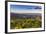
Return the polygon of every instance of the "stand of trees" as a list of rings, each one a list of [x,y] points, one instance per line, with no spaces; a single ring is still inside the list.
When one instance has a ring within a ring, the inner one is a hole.
[[[14,19],[11,19],[10,22],[10,28],[13,29],[19,29],[30,28],[40,28],[42,26],[42,22],[40,16],[36,16],[33,20],[33,18],[18,18],[14,17]]]

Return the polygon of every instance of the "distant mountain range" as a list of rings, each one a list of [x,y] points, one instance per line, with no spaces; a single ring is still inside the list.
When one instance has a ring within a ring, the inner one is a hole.
[[[39,13],[25,13],[21,14],[15,13],[10,13],[11,18],[12,17],[21,18],[33,18],[37,16],[41,17],[41,14]]]

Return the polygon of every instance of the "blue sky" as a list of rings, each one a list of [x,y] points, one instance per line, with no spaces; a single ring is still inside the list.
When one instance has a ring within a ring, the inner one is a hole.
[[[29,5],[10,5],[10,9],[15,10],[41,10],[41,6],[37,6]]]

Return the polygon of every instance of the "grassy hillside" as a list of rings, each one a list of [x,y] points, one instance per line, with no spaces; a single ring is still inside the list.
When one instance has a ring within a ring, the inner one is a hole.
[[[16,15],[12,16],[14,15],[11,16],[10,24],[10,28],[13,29],[20,29],[31,28],[40,28],[42,23],[41,18],[41,16],[37,15],[28,15],[24,17],[20,15],[20,17],[18,16],[14,16]],[[26,17],[29,16],[31,17]],[[22,17],[23,17],[23,18],[22,19]]]

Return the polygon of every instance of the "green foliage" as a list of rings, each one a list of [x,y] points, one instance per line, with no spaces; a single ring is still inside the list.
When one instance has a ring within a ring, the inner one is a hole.
[[[11,21],[10,25],[11,29],[19,29],[30,28],[37,28],[41,27],[41,25],[42,21],[40,20],[39,19],[41,18],[37,19],[36,17],[35,19],[29,18],[17,18],[13,19],[15,20],[11,19],[10,23]],[[13,20],[13,21],[12,22],[12,20]]]

